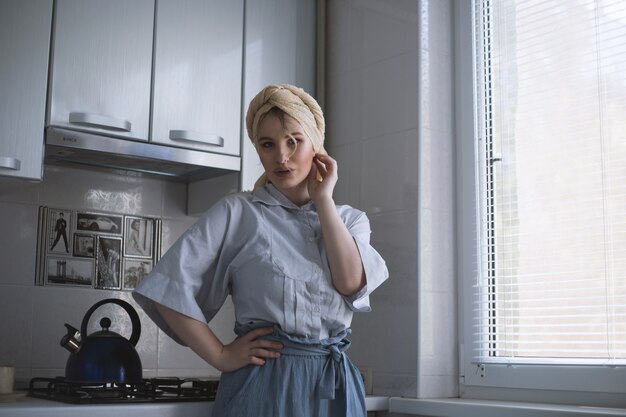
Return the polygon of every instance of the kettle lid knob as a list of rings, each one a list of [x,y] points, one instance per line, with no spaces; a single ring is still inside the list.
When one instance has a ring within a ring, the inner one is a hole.
[[[103,330],[104,331],[108,331],[111,325],[111,320],[107,317],[103,317],[100,321],[99,323]]]

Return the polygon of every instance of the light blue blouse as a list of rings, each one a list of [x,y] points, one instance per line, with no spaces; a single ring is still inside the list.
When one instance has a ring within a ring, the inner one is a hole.
[[[155,308],[155,301],[201,322],[209,322],[219,310],[228,295],[232,295],[237,323],[243,325],[261,322],[275,323],[286,333],[309,340],[323,340],[338,334],[350,326],[353,311],[370,312],[369,294],[389,277],[385,261],[369,243],[370,231],[369,221],[365,213],[348,206],[337,206],[338,212],[358,246],[365,272],[367,282],[364,288],[352,297],[344,297],[333,287],[318,215],[312,202],[300,207],[294,204],[270,184],[251,192],[242,192],[225,197],[210,209],[188,230],[177,240],[133,293],[135,299],[157,325],[181,344]]]

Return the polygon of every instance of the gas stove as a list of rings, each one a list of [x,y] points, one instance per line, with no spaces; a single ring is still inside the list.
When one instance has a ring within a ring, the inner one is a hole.
[[[104,404],[127,403],[168,402],[197,401],[214,401],[219,383],[219,379],[177,378],[164,378],[164,377],[145,379],[138,383],[131,384],[125,383],[80,383],[67,381],[63,376],[54,378],[34,378],[30,381],[28,395],[32,397],[57,401],[74,404]]]

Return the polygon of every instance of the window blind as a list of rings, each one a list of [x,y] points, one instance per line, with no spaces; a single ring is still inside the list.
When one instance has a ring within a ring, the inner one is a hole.
[[[475,0],[474,42],[477,112],[476,156],[479,266],[475,288],[474,329],[476,362],[601,364],[626,364],[626,2],[619,0]]]

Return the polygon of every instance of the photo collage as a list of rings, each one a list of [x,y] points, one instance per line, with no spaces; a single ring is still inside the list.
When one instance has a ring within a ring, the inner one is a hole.
[[[150,271],[158,258],[160,251],[161,220],[154,218],[102,212],[79,211],[67,209],[40,207],[37,270],[37,285],[80,286],[111,290],[133,290]]]

